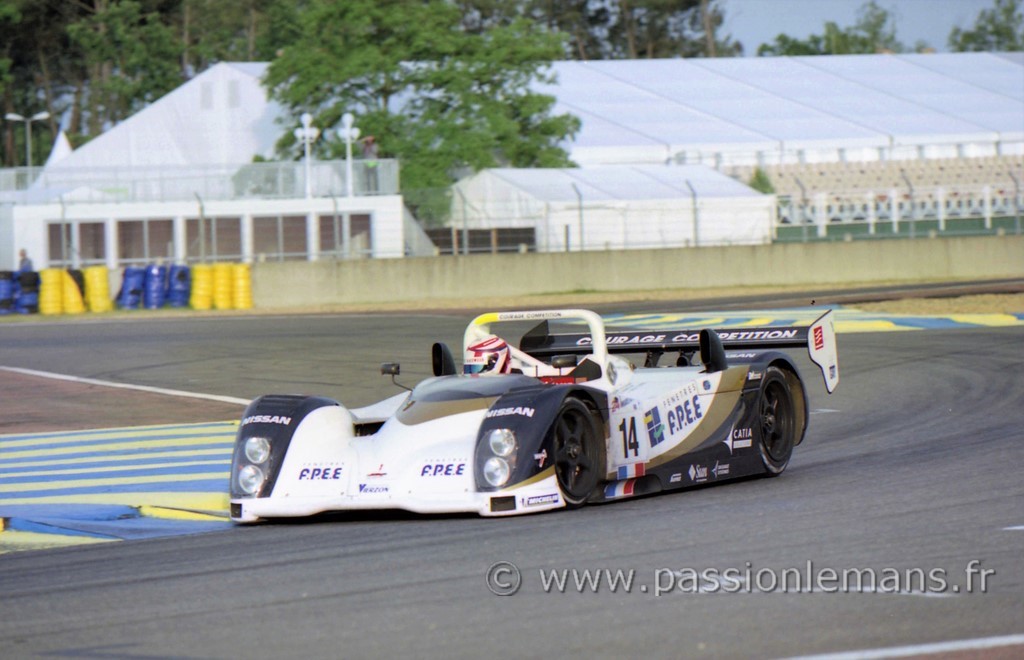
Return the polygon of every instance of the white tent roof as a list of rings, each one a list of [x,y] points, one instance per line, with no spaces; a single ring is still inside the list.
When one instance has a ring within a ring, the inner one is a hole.
[[[62,129],[58,134],[50,153],[43,167],[51,167],[68,156],[74,151],[65,132]]]
[[[608,150],[644,141],[647,153],[672,155],[685,150],[781,150],[830,145],[834,147],[883,147],[902,144],[945,144],[963,142],[1024,142],[1024,59],[988,53],[934,54],[596,61],[555,63],[558,85],[542,88],[557,97],[559,109],[576,113],[584,123],[572,147],[577,161],[602,162]]]
[[[568,111],[582,118],[581,132],[567,146],[577,164],[667,163],[683,152],[779,152],[811,148],[881,148],[895,145],[1024,142],[1024,57],[1017,54],[963,53],[929,54],[695,59],[626,60],[554,63],[558,84],[539,88],[557,97],[556,112]],[[249,164],[255,155],[272,157],[274,144],[287,127],[275,122],[285,114],[277,104],[268,101],[260,80],[267,68],[266,63],[223,63],[214,66],[50,167],[61,168],[222,165]]]
[[[182,166],[239,164],[252,162],[254,155],[272,156],[274,144],[284,130],[274,122],[282,113],[278,104],[268,101],[259,79],[267,65],[260,63],[222,63],[213,66],[157,101],[81,147],[55,165],[53,169],[155,166],[177,165]]]
[[[541,202],[577,204],[577,189],[586,203],[609,201],[632,201],[666,199],[690,199],[692,194],[687,182],[693,187],[699,197],[762,197],[763,195],[729,177],[703,165],[685,165],[668,167],[656,165],[614,166],[566,169],[531,169],[499,168],[487,170],[479,174],[494,177]]]

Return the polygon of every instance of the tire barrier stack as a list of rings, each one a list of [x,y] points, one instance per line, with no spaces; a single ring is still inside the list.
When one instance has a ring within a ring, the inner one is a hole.
[[[225,263],[218,263],[213,265],[213,305],[215,309],[220,310],[232,309],[233,305],[233,272],[232,265]]]
[[[57,268],[44,270],[39,273],[38,302],[38,311],[44,315],[71,314],[80,314],[85,312],[85,305],[83,300],[84,286],[84,280],[81,271],[69,271]]]
[[[62,312],[66,314],[80,314],[86,311],[84,300],[84,279],[82,271],[78,270],[63,270],[61,275],[62,287]]]
[[[15,302],[15,311],[24,314],[39,312],[39,295],[40,277],[38,272],[29,272],[16,273],[17,288]]]
[[[163,307],[166,299],[167,285],[167,267],[159,265],[149,265],[145,270],[143,300],[146,309],[158,309]]]
[[[124,270],[121,288],[117,296],[117,303],[120,308],[124,310],[134,310],[139,309],[142,301],[143,288],[145,281],[145,269],[134,267],[126,267]]]
[[[109,312],[114,308],[109,291],[109,278],[107,266],[92,266],[84,269],[83,273],[85,282],[86,302],[89,311],[95,313]]]
[[[14,311],[15,301],[15,282],[14,284],[15,273],[8,271],[0,271],[0,315],[8,314]]]
[[[56,315],[62,313],[64,284],[61,269],[52,268],[39,271],[40,284],[38,290],[38,311],[43,315]]]
[[[104,266],[92,266],[83,270],[51,268],[36,272],[0,271],[0,315],[15,313],[40,313],[48,315],[110,312],[116,307],[123,310],[158,309],[167,306],[179,308],[189,306],[197,310],[249,309],[253,308],[251,270],[249,264],[208,264],[163,266],[155,263],[146,267],[125,267],[121,286],[116,296],[110,297],[109,270]]]
[[[253,308],[251,277],[251,271],[248,264],[235,264],[233,267],[233,305],[234,309],[249,309]]]
[[[193,267],[192,282],[192,286],[190,302],[192,308],[198,310],[211,310],[213,302],[213,268],[209,265],[203,264],[199,264]]]
[[[172,307],[186,307],[189,303],[189,296],[191,288],[191,277],[189,267],[182,265],[172,265],[169,270],[168,279],[167,302]]]

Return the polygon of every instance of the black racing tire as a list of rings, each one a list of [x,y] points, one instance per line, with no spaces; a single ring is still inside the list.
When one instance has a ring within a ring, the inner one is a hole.
[[[765,372],[758,399],[758,421],[760,432],[759,446],[763,464],[768,476],[776,476],[782,473],[789,463],[797,438],[799,426],[793,394],[790,388],[790,382],[783,371],[776,367],[769,367]]]
[[[559,488],[568,507],[575,508],[583,505],[601,482],[606,468],[605,451],[599,425],[593,412],[580,399],[568,398],[562,404],[550,431],[554,457],[554,467]]]

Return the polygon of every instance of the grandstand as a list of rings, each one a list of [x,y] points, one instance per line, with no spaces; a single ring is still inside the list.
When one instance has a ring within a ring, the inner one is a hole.
[[[1024,204],[1021,196],[1024,191],[1024,158],[1017,156],[988,156],[971,158],[952,158],[776,165],[761,167],[781,201],[779,221],[785,224],[797,222],[818,222],[822,212],[828,222],[842,222],[899,217],[916,220],[975,217],[986,218],[1015,215]],[[723,169],[739,181],[747,183],[753,179],[756,166],[732,166]]]

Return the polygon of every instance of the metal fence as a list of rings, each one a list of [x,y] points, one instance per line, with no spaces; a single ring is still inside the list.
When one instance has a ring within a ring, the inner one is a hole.
[[[268,199],[312,197],[343,196],[348,194],[347,168],[344,161],[297,161],[255,163],[241,165],[96,167],[71,169],[15,168],[0,170],[0,195],[14,203],[37,202],[42,198],[57,196],[68,202],[161,202],[191,200],[197,195],[206,201],[257,198]],[[358,195],[398,194],[399,186],[399,161],[393,159],[365,160],[352,160],[352,193]]]
[[[942,187],[910,193],[893,190],[886,194],[862,193],[818,193],[810,199],[784,195],[778,198],[776,240],[790,241],[867,239],[951,235],[977,235],[1003,233],[1021,234],[1024,229],[1024,197],[1019,190],[1009,191],[983,186],[947,192]]]

